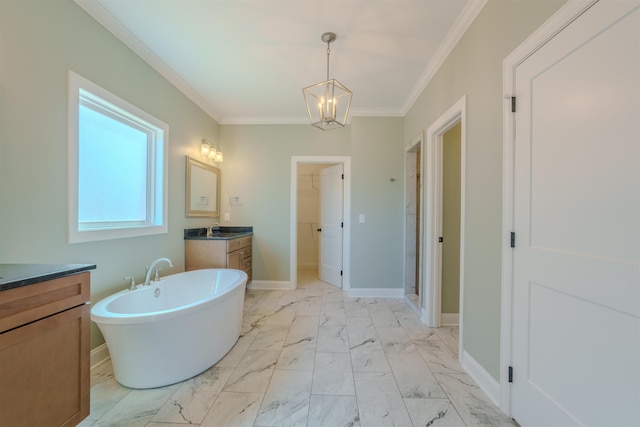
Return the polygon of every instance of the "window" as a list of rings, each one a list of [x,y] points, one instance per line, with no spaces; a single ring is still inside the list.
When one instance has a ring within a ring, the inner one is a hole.
[[[69,242],[72,243],[167,233],[167,168],[168,126],[162,122],[73,72],[69,73]]]

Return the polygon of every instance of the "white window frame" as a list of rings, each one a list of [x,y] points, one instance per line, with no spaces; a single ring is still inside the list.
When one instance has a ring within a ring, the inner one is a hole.
[[[169,126],[151,115],[70,70],[68,76],[68,166],[68,243],[76,243],[161,234],[168,233],[168,152]],[[138,127],[151,135],[151,144],[147,160],[147,220],[131,222],[119,221],[111,221],[88,223],[80,223],[78,218],[79,158],[79,109],[81,105],[134,127]]]

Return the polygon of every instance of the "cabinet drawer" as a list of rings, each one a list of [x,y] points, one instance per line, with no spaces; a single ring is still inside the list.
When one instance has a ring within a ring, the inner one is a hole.
[[[11,329],[88,302],[90,298],[90,278],[89,271],[48,281],[3,291],[0,295],[0,333]]]
[[[227,252],[232,252],[244,247],[251,246],[252,236],[246,236],[238,238],[229,240],[228,239],[227,248]]]
[[[243,259],[251,258],[252,254],[252,250],[251,246],[250,246],[243,248],[238,250],[238,251],[242,260]]]
[[[246,272],[251,270],[252,268],[252,260],[250,257],[242,260],[241,259],[240,265],[240,269]]]

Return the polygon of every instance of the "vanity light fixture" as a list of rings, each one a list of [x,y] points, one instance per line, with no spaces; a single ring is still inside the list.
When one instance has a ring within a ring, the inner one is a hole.
[[[211,145],[204,139],[203,138],[200,149],[200,154],[203,156],[208,156],[210,151]]]
[[[323,130],[327,130],[342,127],[346,124],[352,96],[352,92],[335,79],[329,79],[329,72],[330,43],[336,40],[336,34],[332,32],[326,32],[321,35],[321,40],[327,44],[327,80],[308,87],[303,88],[303,92],[310,121],[313,126]]]
[[[213,143],[210,142],[205,139],[203,139],[201,143],[200,152],[201,156],[205,157],[219,163],[223,161],[223,155],[220,149],[216,147]]]

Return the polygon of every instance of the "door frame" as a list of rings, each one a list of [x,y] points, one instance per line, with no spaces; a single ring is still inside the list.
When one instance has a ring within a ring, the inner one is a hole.
[[[443,156],[443,135],[457,123],[461,124],[461,148],[460,160],[461,164],[460,205],[461,212],[460,219],[460,275],[459,360],[463,356],[463,312],[464,290],[464,259],[465,237],[465,198],[466,118],[466,96],[463,96],[457,101],[426,130],[426,147],[423,154],[424,164],[423,168],[425,183],[423,189],[424,211],[424,233],[423,238],[425,251],[423,255],[424,275],[423,303],[421,313],[421,321],[431,327],[440,327],[442,284],[441,278],[442,262],[442,246],[438,241],[442,230]]]
[[[325,164],[342,164],[344,176],[343,211],[343,246],[342,267],[343,273],[342,290],[346,291],[350,289],[350,217],[351,185],[351,157],[347,156],[291,156],[291,163],[290,224],[290,275],[289,286],[292,290],[297,288],[297,214],[298,198],[297,194],[298,184],[298,165],[308,163]]]
[[[500,359],[500,396],[499,407],[505,413],[511,417],[511,390],[508,371],[512,363],[512,350],[513,318],[512,314],[513,274],[513,257],[510,245],[510,235],[514,227],[514,179],[515,175],[514,164],[515,125],[512,110],[511,98],[519,94],[514,93],[516,68],[536,51],[598,1],[570,0],[503,60],[503,92],[504,96],[503,111],[503,155],[502,242],[501,306]]]

